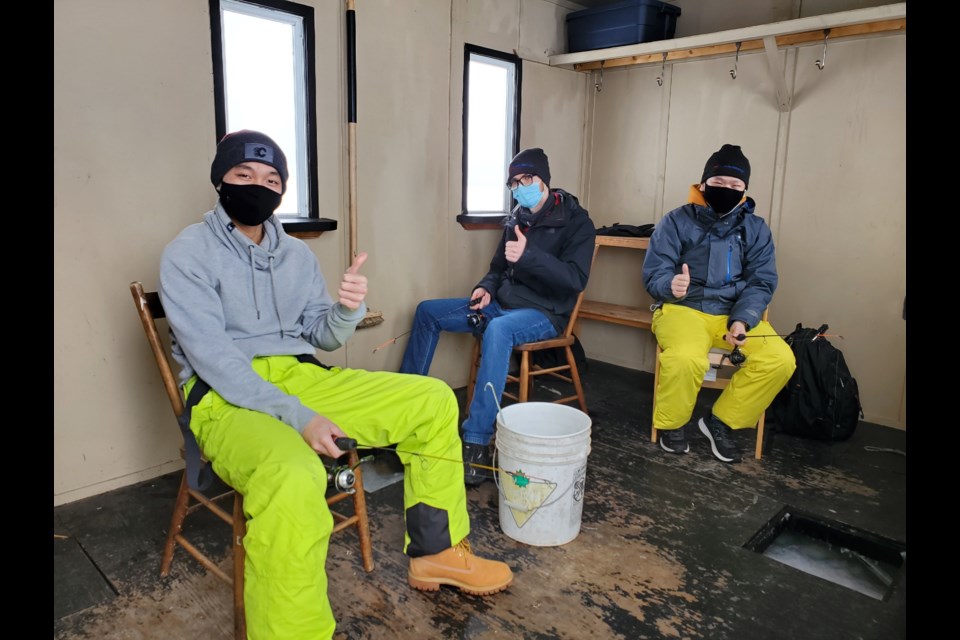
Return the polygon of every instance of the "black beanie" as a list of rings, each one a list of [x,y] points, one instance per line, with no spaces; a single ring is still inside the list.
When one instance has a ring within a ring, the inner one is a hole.
[[[711,177],[718,176],[727,176],[741,179],[748,187],[750,174],[750,164],[748,160],[743,154],[740,147],[736,145],[724,144],[719,151],[712,154],[705,165],[701,180],[701,184]]]
[[[510,163],[508,170],[507,181],[508,185],[514,176],[520,174],[532,174],[538,176],[548,187],[550,184],[550,171],[547,157],[542,148],[530,148],[522,151],[515,156]]]
[[[280,176],[282,185],[282,193],[286,191],[288,175],[287,163],[284,153],[272,139],[263,133],[250,130],[242,130],[225,135],[221,140],[217,148],[216,154],[211,166],[211,181],[215,187],[219,187],[225,174],[233,167],[246,161],[254,161],[269,165],[276,169]]]

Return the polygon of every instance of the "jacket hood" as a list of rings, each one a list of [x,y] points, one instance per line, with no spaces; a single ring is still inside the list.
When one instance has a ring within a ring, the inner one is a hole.
[[[252,256],[254,265],[259,269],[268,269],[270,256],[280,249],[281,244],[282,228],[276,216],[272,214],[263,224],[265,236],[261,244],[256,244],[239,230],[218,201],[214,209],[204,215],[204,222],[210,229],[218,240],[226,247],[244,261],[249,262]]]
[[[514,226],[521,221],[521,213],[524,212],[523,220],[533,219],[535,226],[563,226],[573,215],[584,214],[577,197],[563,190],[559,189],[550,189],[550,193],[543,206],[536,214],[530,214],[528,210],[518,205],[513,210],[505,222],[506,227]]]
[[[744,195],[740,202],[730,211],[722,215],[718,214],[712,208],[706,201],[703,194],[699,188],[699,184],[693,184],[690,188],[688,199],[689,203],[695,205],[695,209],[698,217],[710,220],[717,220],[734,213],[754,214],[755,206],[755,201],[749,196]]]
[[[264,238],[261,244],[256,244],[239,230],[218,201],[216,208],[204,215],[204,222],[210,228],[214,235],[225,247],[248,265],[253,292],[254,310],[259,319],[261,315],[261,301],[258,297],[256,271],[268,271],[272,282],[274,278],[274,267],[282,247],[281,240],[285,234],[276,216],[272,214],[263,224]],[[283,320],[280,315],[279,303],[276,298],[276,283],[272,285],[274,311],[277,318],[282,336]]]

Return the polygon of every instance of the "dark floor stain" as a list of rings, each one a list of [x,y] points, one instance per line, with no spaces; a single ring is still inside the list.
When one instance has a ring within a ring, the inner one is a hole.
[[[863,423],[849,442],[824,443],[771,433],[764,458],[727,466],[714,459],[704,438],[692,432],[690,454],[670,455],[649,440],[652,375],[593,362],[583,378],[593,423],[579,535],[564,546],[536,547],[511,539],[499,525],[499,489],[491,482],[468,490],[472,545],[478,554],[506,561],[514,568],[515,581],[506,592],[490,597],[467,596],[451,588],[430,594],[410,589],[406,581],[408,560],[403,553],[402,482],[368,495],[376,569],[369,575],[362,570],[356,534],[350,530],[333,536],[328,555],[329,597],[338,618],[337,640],[390,639],[702,639],[717,640],[858,638],[864,640],[898,640],[906,636],[906,563],[889,598],[881,602],[744,549],[744,544],[787,504],[906,544],[906,456],[876,451],[881,448],[905,451],[905,432]],[[160,554],[180,474],[168,475],[55,509],[55,531],[70,537],[55,541],[55,639],[231,639],[232,635],[231,587],[206,572],[179,549],[169,578],[159,578]],[[222,521],[194,520],[199,542],[229,574],[228,532]],[[753,454],[754,430],[734,434],[746,453]],[[705,390],[698,402],[697,415],[705,414],[716,395]],[[82,546],[83,559],[69,553],[69,545]],[[536,400],[548,400],[554,394],[546,389]]]

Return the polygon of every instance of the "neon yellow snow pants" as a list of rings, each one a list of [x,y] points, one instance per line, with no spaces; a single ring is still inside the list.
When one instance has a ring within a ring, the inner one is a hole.
[[[325,563],[333,519],[325,500],[328,476],[320,458],[292,427],[267,415],[231,405],[211,389],[192,411],[191,428],[217,475],[243,495],[247,532],[243,542],[246,554],[244,595],[248,636],[251,640],[318,640],[332,638],[336,623],[328,600]],[[416,555],[436,553],[456,544],[469,534],[457,402],[451,389],[443,381],[425,376],[335,368],[330,370],[286,356],[254,358],[254,371],[336,424],[362,447],[397,444],[397,454],[404,465],[405,553]],[[454,461],[416,456],[406,452],[420,453]],[[195,378],[184,386],[188,394]]]
[[[707,314],[681,305],[665,304],[654,312],[651,328],[661,348],[659,385],[656,393],[653,426],[667,430],[681,427],[690,421],[701,385],[710,365],[706,354],[712,348],[732,349],[723,338],[727,331],[728,316]],[[714,415],[733,429],[755,427],[761,415],[789,380],[796,366],[792,350],[767,321],[761,321],[747,332],[747,336],[768,336],[749,339],[739,348],[748,359],[732,376],[730,383],[721,393],[712,410]]]

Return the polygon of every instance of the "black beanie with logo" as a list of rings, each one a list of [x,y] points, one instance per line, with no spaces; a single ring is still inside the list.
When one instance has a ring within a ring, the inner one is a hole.
[[[242,130],[224,135],[217,147],[216,154],[211,166],[211,181],[215,187],[219,187],[225,174],[233,167],[247,161],[254,161],[269,165],[276,169],[280,176],[282,185],[282,192],[285,193],[287,185],[288,171],[285,155],[273,139],[262,133],[250,130]]]
[[[750,174],[750,164],[738,145],[724,144],[719,151],[712,154],[706,163],[700,183],[705,183],[708,178],[716,176],[726,176],[742,179],[746,187],[748,187]]]
[[[530,174],[538,176],[548,187],[550,184],[550,172],[548,159],[542,148],[531,148],[522,151],[515,156],[511,161],[508,170],[507,183],[509,184],[513,177],[520,174]]]

